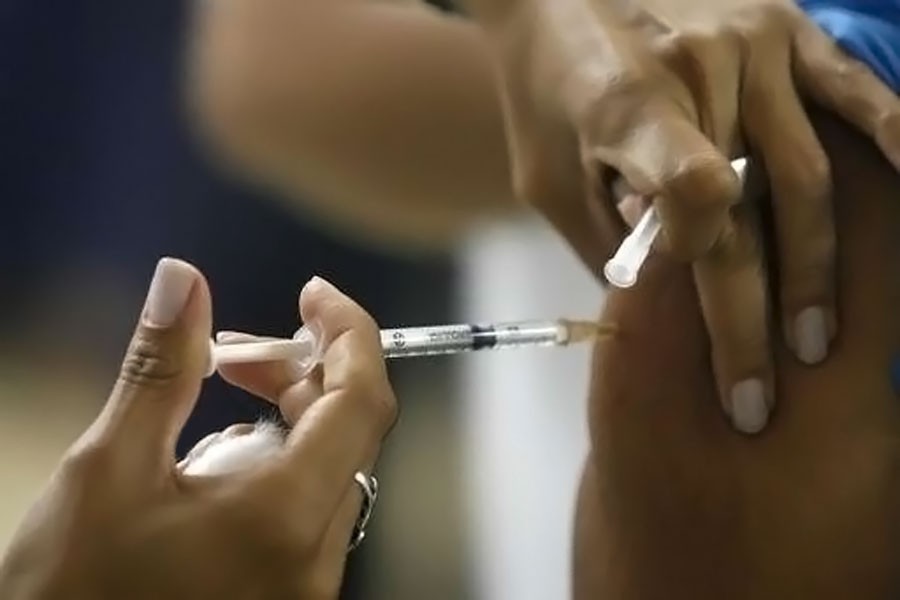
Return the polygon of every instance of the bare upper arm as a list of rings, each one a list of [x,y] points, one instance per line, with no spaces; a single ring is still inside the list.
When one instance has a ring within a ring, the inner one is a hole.
[[[839,244],[838,277],[841,332],[829,360],[815,369],[799,365],[782,346],[776,349],[779,402],[768,429],[752,439],[733,432],[720,412],[708,357],[708,346],[689,269],[658,260],[649,265],[637,287],[627,292],[611,292],[603,320],[616,320],[623,334],[597,348],[590,401],[593,456],[586,471],[579,512],[575,578],[580,598],[599,597],[738,598],[747,597],[885,598],[898,596],[900,573],[895,558],[900,550],[900,406],[889,380],[889,362],[900,343],[900,203],[895,195],[900,179],[871,144],[842,124],[817,113],[815,123],[833,164]]]

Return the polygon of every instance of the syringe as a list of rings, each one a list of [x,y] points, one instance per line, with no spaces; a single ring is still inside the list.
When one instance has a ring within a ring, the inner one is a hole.
[[[382,350],[385,358],[398,358],[453,354],[470,351],[541,346],[564,346],[589,341],[615,333],[615,326],[583,321],[561,319],[554,321],[526,321],[485,325],[463,324],[385,329],[380,332]],[[319,340],[307,326],[302,326],[291,339],[278,339],[232,344],[210,343],[210,363],[207,376],[212,375],[217,367],[224,364],[258,362],[294,361],[298,375],[305,376],[320,362],[324,350]]]
[[[661,225],[656,209],[651,205],[644,213],[632,232],[625,238],[615,254],[604,266],[604,274],[610,283],[619,288],[629,288],[635,284],[640,270],[648,255],[654,241],[660,231]],[[738,158],[731,162],[731,166],[743,183],[747,165],[747,158]]]

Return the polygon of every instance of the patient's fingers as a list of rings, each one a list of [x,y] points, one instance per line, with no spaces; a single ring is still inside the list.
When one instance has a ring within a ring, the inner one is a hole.
[[[900,98],[864,64],[850,57],[840,49],[834,41],[814,24],[804,20],[794,45],[794,73],[803,90],[813,96],[818,103],[839,115],[876,141],[882,151],[896,168],[900,170]]]
[[[726,157],[672,101],[639,99],[628,118],[611,124],[609,115],[599,113],[587,129],[585,145],[590,148],[584,152],[599,165],[611,165],[642,195],[653,198],[662,222],[662,237],[669,251],[682,258],[693,259],[706,253],[716,244],[728,222],[728,209],[739,200],[741,188],[739,180]]]
[[[771,188],[779,282],[780,315],[787,344],[802,362],[815,365],[825,359],[837,326],[835,266],[836,238],[832,202],[832,188],[829,162],[795,90],[791,77],[788,42],[774,39],[750,58],[746,70],[742,111],[746,134],[751,145],[763,159]],[[782,91],[773,95],[773,87]]]
[[[712,360],[722,406],[735,428],[745,433],[757,433],[765,426],[774,399],[772,366],[770,356],[767,316],[767,281],[763,268],[763,258],[755,239],[752,224],[745,218],[733,227],[711,254],[698,260],[694,267],[697,288],[711,344]],[[613,184],[613,192],[625,221],[633,225],[645,209],[646,201],[636,194],[622,179]],[[746,216],[750,209],[746,206],[740,209]]]
[[[737,430],[750,434],[760,432],[767,423],[774,400],[774,379],[769,337],[767,298],[767,276],[764,269],[763,254],[757,239],[756,226],[749,218],[749,209],[745,205],[735,216],[733,230],[712,253],[694,263],[695,280],[702,310],[710,337],[713,368],[724,410]]]

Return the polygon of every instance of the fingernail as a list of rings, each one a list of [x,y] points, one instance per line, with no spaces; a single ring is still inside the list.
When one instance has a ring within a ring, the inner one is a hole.
[[[302,289],[308,292],[308,293],[317,291],[324,288],[329,285],[325,280],[318,276],[312,276],[307,282]]]
[[[764,388],[762,381],[758,379],[749,379],[738,383],[733,387],[731,397],[732,408],[731,417],[734,427],[740,431],[749,434],[759,433],[766,425],[768,418],[768,408],[765,401]]]
[[[216,342],[222,344],[246,343],[250,342],[259,341],[259,337],[251,334],[235,331],[230,331],[227,330],[223,331],[216,332]]]
[[[801,311],[795,319],[795,326],[794,333],[797,356],[803,362],[810,365],[816,364],[826,359],[828,344],[828,337],[825,311],[819,307],[810,307]]]
[[[169,258],[163,258],[158,263],[148,291],[144,314],[144,322],[150,326],[166,328],[171,326],[178,319],[186,304],[196,279],[196,272],[191,266],[184,262]]]
[[[306,295],[317,295],[323,293],[333,293],[337,292],[337,288],[330,282],[318,276],[312,276],[303,287],[301,291],[301,296]]]

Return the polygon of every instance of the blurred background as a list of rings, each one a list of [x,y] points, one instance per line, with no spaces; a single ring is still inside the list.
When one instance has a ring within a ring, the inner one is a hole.
[[[328,277],[366,307],[384,327],[466,320],[484,321],[596,314],[601,292],[544,224],[525,219],[474,230],[454,254],[431,255],[391,253],[336,238],[285,208],[285,203],[213,169],[191,139],[180,90],[188,4],[178,0],[124,3],[100,0],[53,4],[36,0],[4,0],[0,9],[0,234],[0,549],[63,451],[91,420],[105,399],[138,314],[157,258],[174,255],[195,263],[208,277],[214,297],[216,327],[283,336],[297,328],[296,294],[312,273]],[[586,448],[584,413],[588,350],[546,351],[394,363],[390,371],[403,412],[378,465],[383,489],[369,538],[351,562],[345,598],[478,598],[545,599],[567,597],[570,529],[579,467]],[[180,442],[180,452],[211,431],[264,414],[268,407],[212,378]]]

